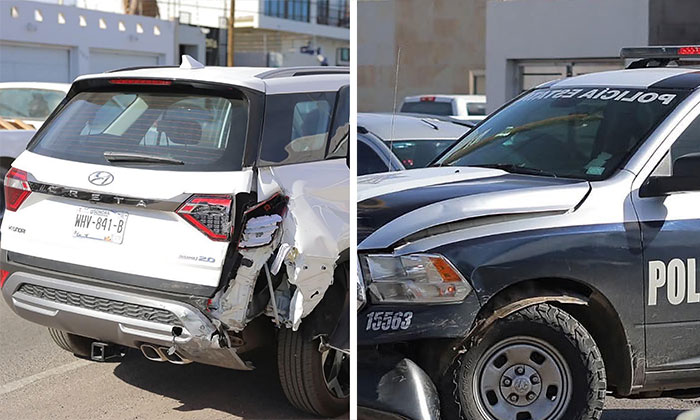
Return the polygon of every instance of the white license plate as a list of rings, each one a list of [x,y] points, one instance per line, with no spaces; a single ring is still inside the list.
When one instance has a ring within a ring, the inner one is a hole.
[[[128,217],[128,213],[95,208],[79,207],[74,220],[74,237],[94,239],[120,244],[122,243]]]

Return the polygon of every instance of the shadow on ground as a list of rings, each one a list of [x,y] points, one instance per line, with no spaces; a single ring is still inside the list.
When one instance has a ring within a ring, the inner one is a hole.
[[[675,420],[677,416],[684,412],[683,410],[665,409],[606,409],[603,414],[601,420]]]
[[[194,363],[183,366],[149,361],[136,351],[131,350],[125,357],[122,362],[115,367],[114,374],[124,382],[149,392],[179,401],[181,405],[175,411],[186,412],[206,409],[210,409],[249,419],[305,419],[310,417],[289,404],[282,390],[278,379],[274,352],[254,352],[244,359],[253,361],[256,369],[252,371],[238,371]]]

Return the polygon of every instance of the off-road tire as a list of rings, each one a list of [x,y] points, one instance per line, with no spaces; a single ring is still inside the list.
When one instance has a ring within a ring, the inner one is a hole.
[[[479,360],[490,348],[511,337],[528,336],[545,341],[559,352],[569,367],[572,379],[572,386],[571,398],[558,419],[563,420],[599,420],[602,414],[606,389],[606,375],[602,356],[595,342],[583,325],[565,311],[549,304],[537,304],[523,309],[501,320],[496,321],[485,333],[466,344],[466,352],[458,357],[442,379],[440,386],[442,412],[445,419],[483,419],[474,396],[474,377]]]
[[[80,357],[89,358],[91,355],[91,345],[94,340],[89,338],[69,333],[64,331],[51,328],[48,328],[50,335],[53,340],[59,347]]]
[[[279,376],[282,388],[288,400],[298,409],[326,418],[336,417],[348,411],[349,405],[349,398],[338,398],[330,392],[325,382],[322,369],[322,356],[319,350],[319,340],[305,340],[301,329],[295,332],[287,328],[283,328],[279,331],[277,359]]]

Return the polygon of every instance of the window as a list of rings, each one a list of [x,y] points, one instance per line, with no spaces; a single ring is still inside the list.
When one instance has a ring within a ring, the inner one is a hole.
[[[363,141],[357,141],[357,154],[358,169],[357,176],[375,173],[385,172],[389,171],[389,167],[371,147]]]
[[[7,119],[14,119],[45,120],[61,101],[64,97],[65,93],[61,91],[46,90],[40,89],[10,88],[0,90],[0,117]]]
[[[310,18],[310,0],[265,0],[264,14],[268,16],[300,21],[309,22]]]
[[[325,25],[345,27],[349,27],[349,4],[347,0],[337,0],[332,2],[329,0],[317,0],[317,23]]]
[[[456,142],[455,140],[420,140],[406,140],[387,142],[385,143],[398,158],[406,169],[410,169],[426,167],[429,164],[448,148]]]
[[[672,163],[682,156],[693,153],[700,153],[700,117],[696,117],[696,119],[684,130],[671,147],[669,151],[654,170],[651,176],[672,176]]]
[[[469,92],[473,95],[486,95],[486,78],[484,70],[474,70],[469,72]]]
[[[466,110],[468,115],[473,116],[485,116],[486,114],[486,104],[484,103],[478,103],[473,102],[469,103],[466,103]]]
[[[420,101],[416,102],[405,102],[401,108],[401,112],[423,114],[435,115],[450,116],[454,114],[451,102],[425,101]]]
[[[148,165],[148,169],[158,169],[188,171],[223,171],[240,170],[248,120],[248,106],[246,100],[189,94],[174,94],[131,92],[83,92],[73,97],[32,146],[32,152],[48,156],[87,163],[121,165]],[[160,159],[171,159],[172,163],[116,160],[107,158],[111,156],[133,154]]]
[[[532,91],[490,118],[470,132],[441,159],[437,164],[459,166],[500,167],[510,172],[593,180],[605,179],[617,170],[646,138],[649,134],[686,96],[687,92],[658,90],[620,89],[605,87],[563,89],[539,89]]]
[[[262,165],[269,164],[287,164],[323,160],[326,153],[326,142],[331,121],[331,114],[336,95],[334,92],[322,93],[268,95],[265,108],[265,125],[263,129],[263,138],[260,159]]]
[[[345,86],[339,90],[336,107],[334,112],[334,116],[330,132],[329,144],[327,158],[346,158],[348,153],[349,125],[349,86]]]

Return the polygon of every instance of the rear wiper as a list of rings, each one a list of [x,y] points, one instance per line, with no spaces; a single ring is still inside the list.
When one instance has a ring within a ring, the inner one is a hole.
[[[510,173],[523,174],[534,175],[538,175],[552,177],[557,178],[557,175],[554,173],[535,168],[531,168],[512,164],[483,164],[479,165],[467,165],[470,166],[497,169],[503,170]]]
[[[159,163],[179,165],[184,165],[183,161],[173,158],[154,155],[134,153],[115,152],[107,151],[103,153],[106,160],[110,162],[122,162],[126,163],[130,162],[145,163]]]

